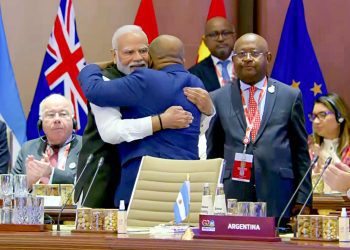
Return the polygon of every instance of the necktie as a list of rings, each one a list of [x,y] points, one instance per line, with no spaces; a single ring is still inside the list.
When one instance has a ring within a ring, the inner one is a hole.
[[[226,61],[219,61],[218,63],[222,65],[222,76],[224,83],[228,83],[231,80],[228,72],[227,67],[230,62],[229,60],[224,60]]]
[[[256,113],[256,117],[252,126],[253,126],[251,132],[251,139],[254,141],[260,126],[260,116],[257,103],[256,102],[254,98],[255,91],[258,89],[254,86],[251,86],[249,90],[249,121],[252,122],[254,118],[255,113]]]

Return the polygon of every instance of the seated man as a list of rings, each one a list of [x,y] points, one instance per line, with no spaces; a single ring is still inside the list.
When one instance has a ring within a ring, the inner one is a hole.
[[[6,125],[4,122],[0,121],[0,174],[7,174],[8,170],[8,166],[10,158],[9,155],[7,139],[6,126]]]
[[[120,106],[124,118],[138,118],[161,113],[168,107],[172,105],[182,106],[186,110],[192,113],[193,117],[193,121],[188,128],[180,129],[165,129],[162,125],[162,118],[158,115],[161,131],[147,137],[142,140],[138,140],[128,143],[123,143],[119,145],[119,149],[122,165],[121,181],[117,189],[115,203],[116,206],[119,200],[125,200],[128,204],[142,156],[147,155],[158,157],[174,159],[198,159],[198,142],[200,119],[200,112],[196,106],[187,99],[183,92],[184,87],[198,87],[203,89],[204,87],[200,80],[184,69],[184,51],[182,42],[177,38],[172,36],[164,35],[155,39],[150,46],[149,52],[152,66],[160,71],[146,69],[137,69],[127,76],[107,82],[103,81],[100,69],[95,65],[89,65],[82,70],[79,77],[84,92],[88,99],[99,106]],[[145,37],[138,33],[129,34],[141,40]]]
[[[74,183],[76,172],[76,167],[81,146],[81,137],[72,133],[75,128],[74,111],[71,102],[63,96],[56,94],[52,94],[44,99],[40,104],[38,128],[43,129],[45,136],[26,142],[22,147],[19,153],[15,166],[12,170],[12,174],[27,174],[28,188],[31,189],[33,184],[37,183],[50,184],[48,183],[56,184],[65,183],[69,184]]]

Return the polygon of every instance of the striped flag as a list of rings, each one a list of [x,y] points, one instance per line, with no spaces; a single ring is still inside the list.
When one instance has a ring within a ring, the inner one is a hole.
[[[176,201],[174,204],[174,215],[176,224],[178,224],[182,222],[188,216],[190,212],[190,182],[188,181],[184,181],[184,182],[177,197]]]
[[[226,18],[226,12],[224,2],[223,0],[212,0],[210,5],[208,14],[207,19],[207,21],[214,17],[220,16]],[[199,48],[198,51],[197,63],[198,63],[210,55],[210,51],[209,50],[205,44],[203,39],[203,37]]]
[[[8,50],[4,27],[3,25],[1,9],[0,10],[0,97],[1,101],[0,108],[0,114],[8,126],[12,131],[16,140],[15,144],[22,145],[26,140],[26,121],[24,113],[19,95],[15,78]]]
[[[153,5],[153,1],[151,0],[141,0],[135,19],[134,24],[140,26],[142,29],[146,34],[150,43],[151,43],[153,39],[157,37],[159,34],[158,29],[157,22]]]
[[[27,121],[27,135],[28,139],[38,138],[37,122],[39,117],[39,104],[43,99],[53,93],[61,94],[70,99],[73,105],[75,114],[75,118],[77,122],[77,133],[82,134],[86,125],[87,117],[87,101],[84,95],[77,79],[78,74],[85,64],[85,60],[76,29],[75,15],[72,0],[61,0],[60,4],[46,51],[38,83]]]

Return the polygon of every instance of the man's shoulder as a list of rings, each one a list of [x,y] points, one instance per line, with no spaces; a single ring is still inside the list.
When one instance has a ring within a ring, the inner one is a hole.
[[[269,79],[269,83],[276,86],[278,88],[281,93],[286,93],[290,95],[298,95],[300,92],[300,90],[296,88],[291,87],[291,86],[276,79],[270,77]]]
[[[45,138],[44,140],[42,137],[41,137],[27,141],[21,146],[21,150],[29,150],[27,149],[33,150],[31,149],[36,148],[38,147],[43,143],[44,143]]]

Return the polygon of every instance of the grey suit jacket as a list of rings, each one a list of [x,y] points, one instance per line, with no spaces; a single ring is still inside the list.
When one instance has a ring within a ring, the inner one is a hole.
[[[304,125],[304,116],[301,92],[273,79],[269,78],[265,104],[262,120],[255,142],[248,145],[247,152],[254,155],[252,176],[250,183],[231,180],[231,174],[235,153],[242,153],[244,147],[242,140],[245,134],[246,124],[240,93],[239,80],[212,93],[212,97],[216,110],[216,114],[207,133],[207,154],[209,158],[223,157],[226,161],[224,177],[224,187],[227,198],[236,198],[243,201],[267,201],[267,216],[279,216],[284,208],[299,182],[307,170],[310,161],[307,146],[307,135]],[[297,195],[295,202],[303,203],[311,189],[311,177],[308,176]],[[290,216],[288,211],[286,216]]]
[[[71,146],[67,158],[65,170],[55,169],[52,180],[52,184],[73,184],[76,173],[79,153],[82,145],[81,140],[81,136],[75,135],[73,140],[71,142]],[[22,147],[18,155],[15,166],[12,170],[12,174],[26,174],[25,161],[28,155],[33,155],[37,159],[41,159],[47,145],[46,141],[41,138],[31,140],[25,143]]]

